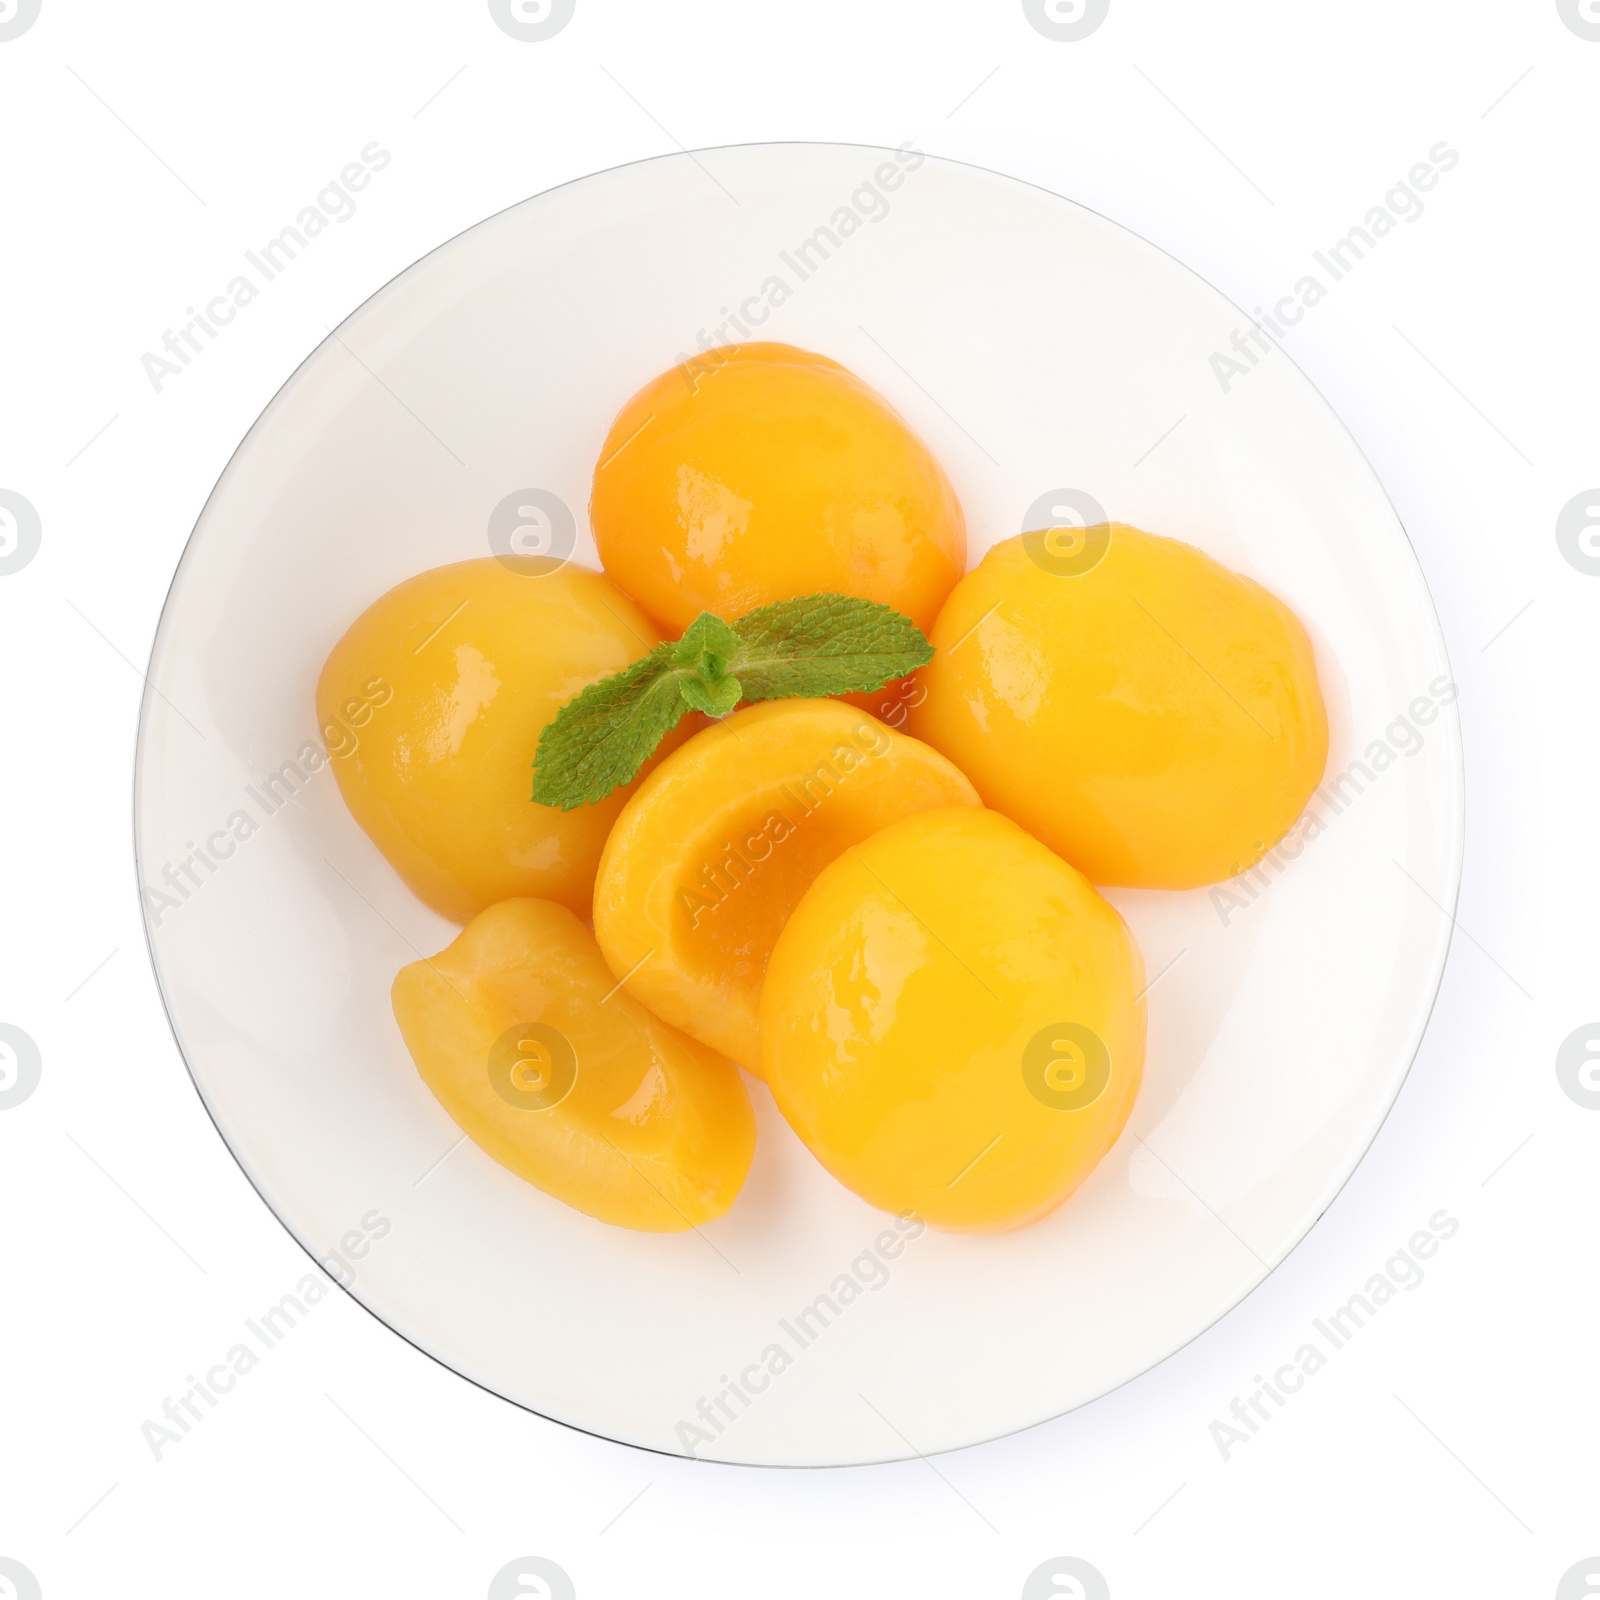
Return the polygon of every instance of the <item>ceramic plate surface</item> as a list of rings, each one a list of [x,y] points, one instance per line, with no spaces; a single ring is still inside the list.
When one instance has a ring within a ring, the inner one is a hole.
[[[1164,253],[1079,205],[984,170],[863,147],[782,145],[719,149],[606,171],[521,204],[445,244],[371,298],[292,375],[230,462],[189,543],[160,624],[141,721],[135,835],[155,966],[180,1046],[211,1115],[251,1181],[309,1252],[356,1254],[352,1294],[393,1329],[464,1376],[540,1414],[633,1445],[751,1464],[857,1463],[958,1447],[1056,1416],[1147,1370],[1231,1308],[1293,1247],[1344,1183],[1380,1126],[1417,1048],[1441,973],[1459,874],[1462,804],[1458,728],[1441,634],[1406,534],[1352,437],[1281,351],[1222,388],[1210,359],[1249,318]],[[577,560],[597,565],[585,515],[590,474],[611,418],[634,391],[733,315],[753,334],[814,348],[847,364],[889,397],[945,463],[968,512],[972,557],[1086,493],[1115,518],[1187,540],[1272,588],[1308,623],[1333,727],[1329,778],[1296,839],[1247,882],[1182,894],[1111,891],[1141,942],[1153,982],[1148,1075],[1128,1132],[1069,1204],[1033,1228],[994,1237],[905,1236],[821,1171],[753,1082],[761,1138],[750,1180],[729,1217],[684,1235],[634,1234],[595,1222],[515,1179],[461,1137],[412,1069],[388,1008],[393,973],[456,931],[414,900],[342,807],[312,708],[319,665],[349,622],[381,592],[424,568],[487,553],[494,508],[537,489],[572,511]]]

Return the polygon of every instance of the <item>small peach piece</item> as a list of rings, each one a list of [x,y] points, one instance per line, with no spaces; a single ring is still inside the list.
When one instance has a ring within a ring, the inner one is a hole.
[[[735,1066],[665,1024],[617,986],[589,931],[566,908],[535,899],[514,899],[485,909],[440,955],[408,965],[395,978],[391,999],[401,1033],[425,1084],[472,1141],[510,1171],[586,1214],[619,1226],[661,1232],[693,1228],[727,1213],[743,1182],[754,1150],[755,1117]]]

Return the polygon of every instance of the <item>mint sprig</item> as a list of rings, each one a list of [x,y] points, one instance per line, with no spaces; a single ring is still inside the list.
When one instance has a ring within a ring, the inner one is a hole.
[[[926,637],[910,619],[887,605],[837,594],[819,594],[775,602],[729,623],[704,611],[678,640],[663,643],[624,670],[592,684],[563,706],[541,733],[536,753],[533,801],[568,811],[597,801],[632,779],[663,739],[690,709],[721,717],[742,702],[799,696],[818,697],[874,690],[927,664],[935,652]]]

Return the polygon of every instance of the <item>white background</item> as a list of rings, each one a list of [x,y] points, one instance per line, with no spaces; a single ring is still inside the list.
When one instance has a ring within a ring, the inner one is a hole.
[[[4,749],[0,1019],[38,1042],[41,1083],[0,1122],[0,1556],[25,1564],[47,1600],[86,1595],[479,1597],[514,1557],[557,1561],[581,1596],[1020,1595],[1031,1571],[1057,1555],[1091,1562],[1115,1596],[1555,1595],[1566,1571],[1600,1552],[1594,1363],[1600,1114],[1562,1093],[1554,1067],[1560,1041],[1596,1018],[1594,665],[1600,581],[1561,557],[1557,514],[1600,480],[1594,303],[1600,47],[1564,24],[1557,5],[1124,1],[1082,42],[1047,40],[1015,4],[586,0],[553,40],[515,42],[479,3],[118,6],[45,0],[37,23],[0,47],[0,483],[39,510],[40,554],[0,581]],[[207,1119],[171,1042],[146,959],[131,857],[129,789],[141,673],[167,584],[202,502],[241,435],[302,356],[378,286],[442,240],[514,201],[595,169],[680,147],[787,138],[914,144],[1044,184],[1144,233],[1249,309],[1276,300],[1442,139],[1461,164],[1298,328],[1287,346],[1352,428],[1392,495],[1433,587],[1463,697],[1469,849],[1454,948],[1430,1031],[1398,1104],[1358,1173],[1300,1248],[1244,1305],[1157,1370],[1070,1417],[994,1445],[893,1467],[797,1473],[701,1466],[617,1447],[527,1416],[430,1363],[341,1295],[325,1302],[180,1444],[154,1460],[140,1427],[303,1275],[306,1259],[248,1186]],[[349,221],[333,226],[160,395],[139,362],[372,139],[394,154]],[[1224,1461],[1209,1429],[1442,1207],[1461,1222],[1416,1289],[1400,1294],[1262,1431]]]

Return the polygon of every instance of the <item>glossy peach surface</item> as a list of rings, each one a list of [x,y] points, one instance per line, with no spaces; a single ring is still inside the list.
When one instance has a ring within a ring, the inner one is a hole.
[[[924,810],[980,803],[968,779],[934,750],[835,700],[787,699],[752,705],[696,735],[660,764],[627,803],[607,844],[596,885],[594,914],[597,937],[613,970],[655,1013],[753,1070],[760,1070],[757,1011],[767,961],[784,923],[818,872],[845,849],[890,823]]]
[[[729,619],[772,601],[818,592],[842,593],[890,604],[926,627],[965,568],[965,522],[954,492],[939,463],[884,400],[846,368],[821,356],[778,343],[755,343],[721,348],[656,377],[625,405],[606,438],[594,476],[589,518],[606,572],[667,630],[677,634],[705,609]]]
[[[1081,1184],[1119,1135],[1139,1090],[1145,1039],[1143,958],[1121,917],[1077,872],[1000,814],[978,808],[927,812],[883,830],[847,851],[821,873],[788,921],[772,953],[760,1013],[764,1073],[783,1114],[820,1162],[858,1195],[888,1212],[908,1212],[949,1231],[993,1231],[1021,1226],[1051,1211]]]
[[[597,804],[566,813],[532,803],[533,763],[540,732],[564,702],[597,679],[619,671],[660,641],[650,620],[603,575],[570,565],[535,577],[518,573],[493,557],[427,570],[390,590],[358,617],[330,653],[317,686],[317,713],[342,795],[350,811],[412,890],[433,909],[459,923],[503,898],[532,895],[555,900],[587,917],[595,872],[607,833],[627,798],[622,789]]]
[[[691,1228],[726,1213],[744,1181],[755,1143],[755,1118],[735,1066],[666,1025],[616,985],[588,929],[563,907],[535,899],[514,899],[485,909],[441,954],[402,968],[391,990],[395,1018],[424,1082],[463,1131],[496,1161],[551,1195],[602,1221],[652,1232]]]
[[[969,775],[987,804],[1010,816],[1096,883],[1182,890],[1231,878],[1255,864],[1291,827],[1323,775],[1328,747],[1327,721],[1310,640],[1294,614],[1270,592],[1187,544],[1114,524],[1018,536],[995,546],[953,592],[931,634],[936,658],[918,676],[923,698],[909,710],[907,730],[944,752]]]

